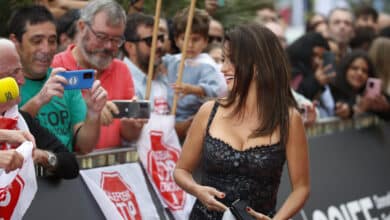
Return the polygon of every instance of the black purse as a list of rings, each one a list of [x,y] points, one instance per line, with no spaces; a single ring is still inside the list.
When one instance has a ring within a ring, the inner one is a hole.
[[[234,201],[231,206],[230,208],[231,212],[237,220],[255,220],[255,218],[249,214],[246,210],[246,207],[248,207],[248,201],[244,200],[237,199],[239,200]]]

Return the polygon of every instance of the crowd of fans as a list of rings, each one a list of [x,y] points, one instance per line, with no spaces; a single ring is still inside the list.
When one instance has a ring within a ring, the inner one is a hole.
[[[78,169],[73,152],[85,155],[95,150],[122,146],[137,140],[147,119],[125,118],[118,119],[114,117],[119,111],[113,100],[145,99],[145,95],[154,21],[154,16],[142,13],[143,1],[133,0],[126,12],[117,2],[108,0],[86,1],[41,1],[37,4],[20,8],[14,11],[8,22],[8,35],[0,41],[0,78],[13,77],[18,83],[21,93],[20,99],[0,104],[1,119],[18,104],[20,113],[16,120],[27,122],[29,130],[24,130],[16,124],[11,128],[0,126],[0,143],[20,144],[25,141],[32,141],[36,146],[34,160],[60,177],[69,178],[77,176]],[[314,14],[307,19],[306,33],[288,45],[285,34],[286,24],[273,6],[266,6],[258,10],[254,21],[271,30],[279,41],[289,60],[291,90],[306,126],[310,126],[323,118],[330,117],[351,118],[364,113],[373,113],[386,120],[390,120],[390,66],[387,62],[390,57],[390,15],[380,14],[370,6],[362,5],[354,11],[346,8],[335,8],[328,15]],[[182,54],[188,9],[181,10],[172,18],[160,18],[150,100],[152,112],[159,114],[170,114],[174,93],[179,95],[176,116],[176,131],[180,139],[184,140],[195,115],[206,100],[225,97],[228,92],[227,81],[222,74],[224,29],[222,23],[211,17],[220,6],[216,0],[205,0],[206,9],[196,9],[187,51],[182,83],[176,84],[177,75]],[[67,80],[57,73],[67,70],[76,70],[95,69],[95,80],[91,90],[63,90]],[[0,150],[0,167],[8,172],[21,166],[21,156],[13,148]]]
[[[379,13],[369,5],[362,5],[354,11],[347,8],[334,8],[328,15],[314,14],[308,18],[305,33],[289,45],[285,34],[286,24],[272,5],[266,5],[257,11],[253,25],[241,27],[227,34],[232,42],[225,42],[225,31],[222,23],[211,16],[222,7],[216,0],[205,0],[206,9],[195,9],[192,30],[186,52],[185,66],[181,83],[177,83],[178,73],[183,56],[184,38],[189,10],[184,8],[172,18],[160,18],[150,94],[150,106],[153,113],[163,115],[171,113],[174,97],[178,96],[175,130],[182,142],[187,136],[187,132],[193,133],[184,151],[189,160],[181,159],[181,167],[192,166],[192,161],[199,159],[200,153],[190,153],[195,149],[201,149],[201,143],[196,141],[208,130],[211,122],[206,126],[208,115],[196,115],[207,100],[227,99],[230,104],[240,101],[236,109],[250,109],[243,100],[248,96],[260,103],[274,103],[276,94],[284,94],[289,103],[277,103],[278,108],[270,110],[263,106],[258,107],[269,115],[292,106],[300,112],[290,115],[294,123],[284,122],[280,141],[274,140],[275,124],[268,120],[274,130],[265,134],[270,135],[268,140],[276,143],[270,146],[286,145],[288,151],[292,141],[287,142],[289,125],[300,128],[297,117],[300,113],[305,126],[310,126],[323,118],[338,117],[342,120],[368,113],[375,114],[385,120],[390,120],[390,65],[386,62],[390,57],[390,16]],[[79,170],[74,153],[87,154],[95,150],[106,149],[136,143],[148,119],[114,117],[120,112],[114,100],[141,100],[146,98],[147,76],[151,53],[154,16],[143,13],[143,0],[132,0],[127,10],[113,0],[76,1],[58,1],[43,1],[16,9],[9,18],[6,35],[0,41],[0,79],[7,77],[15,79],[21,91],[19,98],[0,104],[0,168],[8,172],[21,167],[24,159],[14,148],[25,141],[31,141],[34,146],[33,158],[35,163],[46,168],[48,172],[61,178],[75,178]],[[68,81],[58,73],[68,70],[77,70],[94,69],[94,81],[91,89],[75,90],[63,89]],[[297,167],[307,170],[307,151],[301,147],[302,162],[293,161],[296,171],[304,173],[293,180],[303,188],[298,197],[301,205],[309,193],[308,174]],[[266,50],[275,54],[268,64],[252,58],[251,53],[268,59],[270,55],[258,48],[272,45],[255,37],[258,46],[251,51],[249,44],[242,39],[251,39],[250,35],[275,40],[275,44]],[[266,85],[257,78],[257,90],[249,86],[254,78],[233,75],[245,71],[255,74],[258,70],[268,69],[266,78],[270,85]],[[190,191],[188,173],[180,173],[180,167],[176,177],[185,189]],[[214,111],[218,108],[206,103],[206,107],[220,122],[228,120]],[[285,91],[275,92],[275,87],[286,81]],[[266,124],[257,125],[250,117],[243,130],[252,123],[256,129]],[[288,75],[278,72],[272,76],[268,74],[281,67]],[[227,47],[234,49],[238,55],[226,55]],[[277,116],[280,121],[288,119],[289,112]],[[306,147],[303,129],[294,130],[302,130],[299,141]],[[223,210],[225,206],[215,202],[216,210]],[[248,47],[244,54],[235,44]],[[243,66],[247,62],[255,63],[253,69]],[[236,94],[238,99],[232,99],[228,94]],[[262,134],[260,130],[254,130],[249,133]],[[192,142],[197,142],[199,148],[193,148]],[[222,130],[230,126],[220,124]],[[227,130],[222,136],[231,136]],[[247,36],[242,36],[240,31],[247,32]],[[294,98],[297,105],[288,98]],[[260,93],[257,98],[251,95]],[[254,216],[261,214],[252,211]],[[278,75],[280,79],[271,80]],[[229,60],[242,62],[237,64]],[[225,195],[218,195],[222,200]],[[246,93],[250,88],[251,94]]]

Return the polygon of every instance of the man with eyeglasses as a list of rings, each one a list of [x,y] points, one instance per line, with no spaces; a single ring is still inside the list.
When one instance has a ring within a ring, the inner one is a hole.
[[[109,100],[129,100],[134,98],[134,88],[132,78],[126,64],[116,58],[119,49],[125,41],[123,35],[126,23],[126,15],[124,10],[116,1],[110,0],[97,0],[89,2],[87,6],[81,10],[80,18],[77,24],[78,33],[76,43],[69,46],[66,51],[55,55],[52,66],[62,66],[68,69],[73,70],[88,68],[97,69],[96,78],[100,80],[102,85],[106,90],[108,94],[108,100],[102,112],[102,119],[101,136],[95,149],[101,149],[121,146],[124,141],[133,141],[137,139],[146,120],[142,119],[127,118],[113,119],[113,113],[118,113],[118,109],[114,103]]]
[[[224,32],[223,25],[218,21],[214,19],[211,19],[210,21],[208,34],[209,36],[208,40],[209,44],[214,43],[212,42],[222,43],[223,38],[224,36]]]
[[[152,35],[153,31],[154,19],[152,16],[139,13],[135,13],[128,16],[125,32],[125,37],[126,41],[123,48],[126,56],[123,60],[129,68],[133,78],[135,86],[136,96],[141,99],[145,98],[147,79],[148,66],[151,53]],[[169,85],[166,76],[158,72],[158,66],[161,62],[161,58],[163,54],[164,35],[160,34],[158,37],[156,51],[155,55],[154,72],[150,97],[152,110],[153,111],[159,114],[168,114],[168,91]]]
[[[67,83],[66,78],[56,74],[66,70],[63,68],[49,68],[57,48],[57,38],[55,21],[53,16],[46,7],[37,5],[32,5],[20,8],[13,13],[8,24],[9,37],[14,43],[21,59],[24,71],[25,83],[21,88],[22,99],[20,104],[22,110],[27,112],[39,121],[41,125],[51,131],[69,150],[84,154],[92,151],[96,144],[100,133],[100,115],[108,95],[97,79],[93,84],[92,88],[84,91],[85,95],[84,100],[80,90],[65,90],[63,85]]]

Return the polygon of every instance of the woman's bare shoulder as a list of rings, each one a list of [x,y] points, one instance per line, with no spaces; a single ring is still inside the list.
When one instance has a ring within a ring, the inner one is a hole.
[[[200,108],[197,113],[197,115],[198,115],[203,118],[204,117],[208,117],[210,114],[214,106],[217,101],[213,100],[211,100],[206,102],[200,107]]]

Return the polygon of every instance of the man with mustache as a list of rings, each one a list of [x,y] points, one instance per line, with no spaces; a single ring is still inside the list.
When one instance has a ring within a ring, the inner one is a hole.
[[[126,15],[124,10],[116,1],[110,0],[97,0],[89,2],[85,8],[81,10],[80,19],[77,24],[78,35],[76,40],[76,44],[69,46],[66,51],[55,55],[52,65],[56,67],[62,66],[68,69],[74,70],[82,68],[92,68],[97,70],[96,78],[100,80],[103,87],[108,91],[108,100],[131,100],[134,96],[134,90],[133,81],[126,65],[121,61],[115,58],[124,41],[123,35],[126,23]],[[108,101],[105,106],[102,113],[102,120],[101,135],[96,148],[99,149],[121,146],[123,141],[132,141],[137,139],[140,134],[143,125],[146,121],[142,119],[127,118],[113,119],[113,113],[119,113],[116,106],[113,102]]]
[[[68,150],[57,138],[26,112],[20,111],[17,108],[20,101],[20,97],[14,97],[14,99],[9,100],[0,104],[0,174],[2,169],[7,172],[20,168],[23,164],[24,159],[22,155],[17,152],[13,149],[26,141],[32,142],[34,147],[32,156],[35,164],[41,165],[52,174],[60,178],[70,179],[78,177],[79,169],[75,155]],[[19,87],[25,83],[21,61],[15,46],[9,39],[0,38],[0,79],[10,77],[14,79]],[[10,87],[15,89],[14,85]]]
[[[126,56],[124,60],[130,70],[134,81],[137,98],[144,99],[146,90],[148,66],[151,53],[151,48],[154,19],[152,16],[140,13],[135,13],[128,16],[125,32],[125,37],[126,41],[124,44],[124,52]],[[168,91],[169,85],[166,76],[160,73],[158,67],[161,63],[161,59],[163,52],[164,34],[158,35],[154,66],[154,74],[152,80],[151,96],[150,97],[152,110],[159,114],[168,114]]]
[[[57,68],[53,69],[49,68],[57,48],[57,38],[55,21],[51,13],[43,6],[33,5],[20,8],[14,12],[9,21],[9,38],[13,41],[20,56],[26,82],[21,88],[22,100],[20,104],[22,110],[27,112],[32,116],[39,120],[40,124],[50,130],[67,147],[69,151],[75,151],[84,154],[92,151],[96,145],[100,132],[100,114],[106,102],[107,96],[107,92],[100,85],[99,79],[94,81],[92,88],[84,91],[84,98],[79,90],[64,90],[63,85],[67,83],[64,77],[57,75],[57,73],[65,71],[65,68]]]

